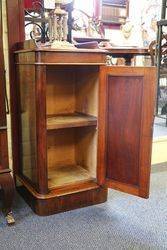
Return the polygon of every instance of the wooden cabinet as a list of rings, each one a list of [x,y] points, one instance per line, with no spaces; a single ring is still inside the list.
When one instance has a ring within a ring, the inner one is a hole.
[[[6,107],[5,98],[6,94],[5,85],[5,76],[4,57],[3,53],[2,26],[2,10],[1,1],[0,3],[0,185],[1,197],[3,200],[3,205],[4,211],[8,224],[10,224],[14,223],[14,219],[12,215],[11,210],[14,194],[14,183],[11,175],[10,174],[9,164],[8,157],[8,151],[7,134],[7,130],[6,111]]]
[[[152,130],[154,102],[155,96],[155,68],[105,67],[106,52],[93,50],[60,51],[45,49],[22,50],[15,53],[18,80],[17,84],[19,116],[20,160],[19,168],[16,172],[16,178],[21,184],[18,190],[36,213],[40,215],[46,215],[81,207],[101,203],[107,201],[107,191],[109,187],[114,188],[143,197],[148,197]]]

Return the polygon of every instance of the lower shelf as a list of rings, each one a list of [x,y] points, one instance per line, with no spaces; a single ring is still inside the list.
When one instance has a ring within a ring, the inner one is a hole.
[[[48,185],[49,189],[52,189],[57,187],[66,185],[74,183],[72,184],[74,184],[78,182],[86,181],[90,180],[94,180],[94,178],[90,176],[89,172],[85,169],[82,167],[78,165],[74,165],[70,166],[65,166],[55,167],[55,169],[49,169],[48,172]]]

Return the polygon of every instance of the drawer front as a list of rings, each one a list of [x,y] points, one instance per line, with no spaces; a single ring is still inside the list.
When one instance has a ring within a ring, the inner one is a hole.
[[[7,139],[7,130],[5,129],[2,130],[2,127],[0,127],[0,169],[5,169],[9,167],[8,164],[8,154]]]

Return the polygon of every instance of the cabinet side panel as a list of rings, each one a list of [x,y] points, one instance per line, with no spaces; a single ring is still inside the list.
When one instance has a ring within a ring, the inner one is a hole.
[[[108,75],[108,106],[107,129],[107,178],[116,181],[127,184],[130,184],[134,186],[139,186],[139,160],[140,140],[141,118],[141,108],[143,88],[143,77],[139,76],[112,76]]]
[[[95,116],[98,116],[98,98],[99,78],[99,67],[97,66],[82,67],[84,66],[80,67],[78,67],[76,77],[76,111],[80,113],[83,113]]]
[[[20,164],[21,162],[20,170],[20,174],[27,178],[35,185],[37,185],[38,180],[37,179],[37,166],[36,161],[37,163],[36,154],[37,156],[36,139],[36,114],[35,91],[35,67],[30,65],[26,65],[22,66],[20,65],[18,70],[19,82],[19,116],[20,145]]]

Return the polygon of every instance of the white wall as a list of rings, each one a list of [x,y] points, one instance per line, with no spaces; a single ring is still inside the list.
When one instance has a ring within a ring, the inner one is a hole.
[[[122,34],[120,30],[106,30],[106,35],[111,41],[114,44],[122,46],[124,45],[143,46],[142,32],[142,26],[141,26],[143,22],[147,22],[146,23],[143,27],[145,28],[145,27],[149,26],[150,20],[150,14],[151,12],[154,16],[154,12],[156,17],[157,16],[157,12],[160,16],[160,12],[161,0],[139,0],[141,1],[135,0],[130,0],[129,7],[129,19],[134,26],[134,28],[131,36],[129,39],[125,39]],[[151,34],[152,30],[149,30],[149,34],[151,35],[150,40],[154,40],[156,38],[155,34]],[[148,10],[149,15],[146,14],[146,10]],[[148,9],[149,6],[154,6],[149,8]],[[158,6],[160,7],[155,7]]]

